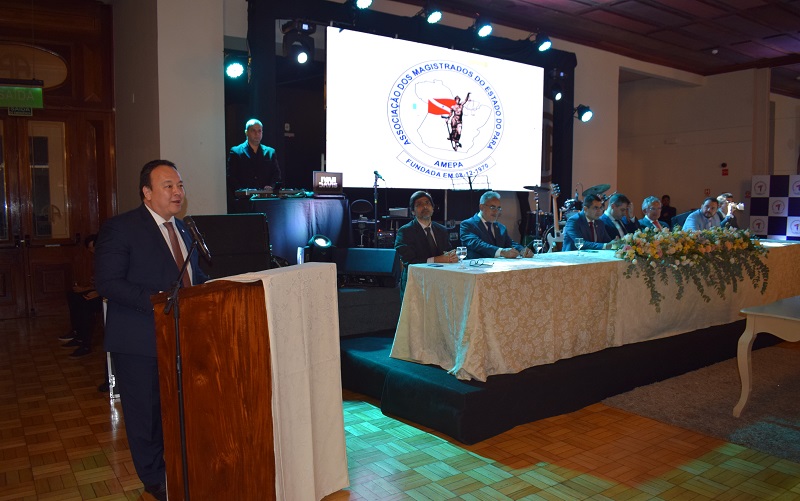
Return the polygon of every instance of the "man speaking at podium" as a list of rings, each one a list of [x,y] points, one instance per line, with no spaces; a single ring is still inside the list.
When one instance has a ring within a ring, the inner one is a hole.
[[[183,222],[175,217],[182,209],[185,193],[182,179],[174,163],[166,160],[153,160],[141,169],[139,187],[142,206],[110,219],[102,227],[98,237],[95,255],[96,289],[107,301],[105,348],[111,354],[120,392],[126,432],[135,469],[147,492],[160,500],[166,500],[166,481],[155,329],[155,313],[150,297],[158,292],[170,290],[178,278],[181,267],[192,244]],[[207,278],[198,265],[197,253],[193,253],[182,287],[203,283]]]

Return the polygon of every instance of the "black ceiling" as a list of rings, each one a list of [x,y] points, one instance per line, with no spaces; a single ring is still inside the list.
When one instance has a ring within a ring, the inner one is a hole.
[[[550,36],[645,61],[703,75],[710,75],[753,68],[771,68],[771,88],[774,93],[800,98],[800,0],[597,0],[437,0],[436,4],[445,12],[474,17],[478,14],[489,17],[495,23],[533,33],[544,32]],[[407,4],[422,6],[425,0],[394,0]]]

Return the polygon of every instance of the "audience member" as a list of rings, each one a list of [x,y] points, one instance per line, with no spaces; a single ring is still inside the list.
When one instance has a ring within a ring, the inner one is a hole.
[[[673,217],[677,216],[677,209],[671,206],[671,201],[670,196],[665,194],[661,198],[661,214],[659,218],[658,218],[666,227],[671,228],[673,224],[671,222]]]
[[[69,333],[58,338],[61,341],[67,341],[62,346],[66,348],[76,348],[69,358],[80,358],[91,353],[92,336],[95,326],[95,318],[102,310],[102,299],[94,287],[94,278],[92,277],[89,284],[81,285],[76,283],[67,295],[71,329]],[[89,234],[84,241],[85,248],[93,255],[95,250],[96,234]]]
[[[417,191],[410,196],[409,207],[414,218],[398,230],[395,241],[395,249],[403,265],[401,280],[401,298],[407,281],[408,268],[409,264],[430,263],[453,263],[458,261],[449,238],[448,230],[442,225],[432,221],[434,206],[431,195],[424,191]]]
[[[632,216],[632,205],[628,197],[623,194],[618,193],[611,196],[608,202],[608,207],[605,212],[601,217],[600,220],[604,225],[609,236],[617,236],[622,237],[626,234],[635,232],[639,227],[638,221]]]
[[[174,163],[166,160],[155,160],[145,164],[140,173],[139,192],[143,203],[138,208],[110,219],[102,226],[97,243],[95,267],[97,290],[107,301],[105,348],[110,353],[114,364],[116,380],[120,393],[126,433],[134,467],[147,492],[159,500],[166,500],[166,483],[159,378],[156,351],[155,318],[150,297],[158,292],[170,290],[176,282],[192,241],[182,221],[174,217],[182,210],[185,194],[183,182]],[[207,278],[200,268],[196,252],[191,259],[183,285],[203,283]]]
[[[717,199],[713,197],[707,197],[704,201],[701,207],[688,215],[682,229],[688,231],[697,231],[721,226],[720,221],[716,215],[719,205]]]
[[[467,247],[467,259],[482,258],[493,258],[502,257],[506,258],[529,257],[533,256],[532,250],[513,241],[509,236],[505,225],[496,221],[502,213],[501,198],[499,193],[492,191],[487,191],[480,196],[479,211],[474,216],[463,221],[460,226],[461,243]]]
[[[663,227],[659,219],[661,212],[661,203],[657,197],[653,196],[649,196],[643,200],[642,207],[645,217],[639,220],[639,223],[642,229],[651,228],[655,229],[656,231],[660,231]],[[669,228],[669,224],[665,227]]]
[[[583,201],[583,210],[569,218],[566,223],[564,233],[563,251],[570,251],[578,249],[575,242],[575,238],[584,238],[584,243],[583,248],[596,250],[601,249],[610,249],[612,245],[612,240],[600,219],[603,212],[603,204],[601,199],[596,195],[587,195]]]

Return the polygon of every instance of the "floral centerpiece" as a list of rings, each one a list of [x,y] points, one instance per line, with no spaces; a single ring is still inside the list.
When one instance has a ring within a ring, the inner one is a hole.
[[[625,235],[616,251],[616,256],[631,262],[624,275],[628,278],[643,276],[651,295],[650,303],[660,312],[660,306],[663,296],[658,290],[658,281],[667,285],[670,275],[679,288],[675,299],[683,298],[686,284],[693,283],[706,303],[711,301],[706,289],[713,289],[720,298],[725,299],[728,286],[734,293],[746,274],[755,289],[761,286],[761,294],[765,292],[768,281],[768,268],[761,259],[768,253],[758,239],[752,239],[749,230],[726,228],[716,228],[698,231],[683,231],[677,226],[675,232],[665,228],[660,231],[649,228]]]

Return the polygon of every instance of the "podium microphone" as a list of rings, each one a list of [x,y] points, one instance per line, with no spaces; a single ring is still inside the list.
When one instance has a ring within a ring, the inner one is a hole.
[[[384,181],[386,180],[381,176],[377,170],[376,171],[375,169],[374,174],[377,179],[385,180]]]
[[[211,262],[211,254],[206,244],[202,235],[198,230],[196,224],[190,216],[186,216],[183,220],[193,240],[197,245],[198,250],[204,259],[210,264]]]

